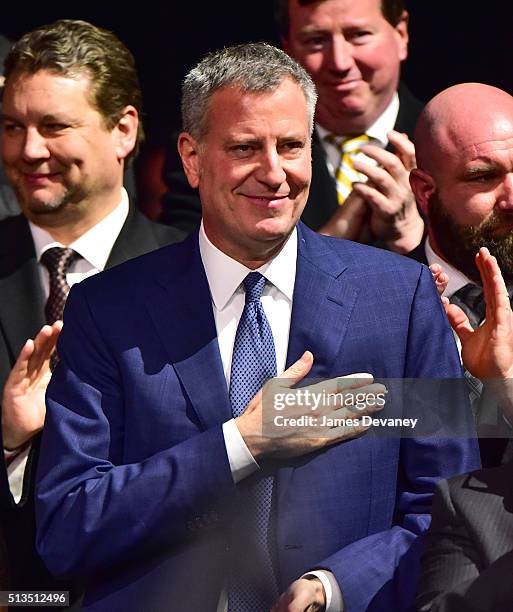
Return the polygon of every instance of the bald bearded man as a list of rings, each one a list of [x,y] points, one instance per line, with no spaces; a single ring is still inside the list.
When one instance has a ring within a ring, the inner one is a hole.
[[[474,326],[481,324],[485,313],[479,272],[475,262],[475,256],[480,247],[487,247],[496,258],[508,285],[513,283],[513,97],[500,89],[477,83],[467,83],[454,86],[440,93],[425,108],[419,120],[415,136],[418,168],[411,173],[410,181],[417,200],[429,219],[429,234],[425,243],[411,254],[417,260],[430,264],[441,264],[450,279],[444,295],[465,309]],[[510,450],[507,446],[507,440],[511,435],[511,429],[497,408],[497,404],[487,391],[486,381],[483,389],[480,380],[468,376],[479,435],[483,466],[490,467],[497,466],[509,458]]]

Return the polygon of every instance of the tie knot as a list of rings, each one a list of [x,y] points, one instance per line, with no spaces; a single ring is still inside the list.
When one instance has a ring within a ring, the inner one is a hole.
[[[472,309],[482,301],[483,297],[483,288],[480,286],[473,283],[468,283],[456,291],[453,295],[459,299],[459,300]]]
[[[484,299],[482,287],[473,283],[467,283],[453,294],[453,295],[450,299],[451,302],[461,307],[464,312],[468,316],[471,323],[475,329],[485,317],[486,309],[486,305]]]
[[[331,142],[337,146],[341,153],[345,153],[352,152],[359,150],[362,146],[370,142],[370,139],[368,135],[364,134],[353,136],[346,137],[344,136],[340,136],[333,134],[327,135],[327,140]]]
[[[245,278],[243,282],[244,287],[246,296],[245,303],[256,302],[260,300],[266,280],[264,276],[257,272],[253,272],[248,274]]]
[[[55,275],[64,276],[73,262],[80,257],[73,249],[61,247],[52,247],[44,252],[41,257],[41,262],[49,271],[50,275]]]

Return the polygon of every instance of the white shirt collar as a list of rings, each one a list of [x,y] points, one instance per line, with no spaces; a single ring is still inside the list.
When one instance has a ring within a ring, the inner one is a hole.
[[[199,245],[201,257],[209,285],[212,299],[216,308],[220,310],[224,309],[239,287],[244,279],[252,270],[228,256],[211,243],[206,234],[202,221],[199,233]],[[261,273],[264,277],[292,302],[294,287],[297,256],[297,229],[295,228],[284,245],[276,256],[256,270]]]
[[[372,139],[379,141],[384,148],[388,145],[388,132],[394,129],[399,110],[399,97],[396,91],[390,103],[378,119],[364,132]],[[323,127],[316,123],[316,129],[321,142],[331,133]]]
[[[98,223],[68,246],[75,251],[100,272],[104,269],[110,253],[128,215],[129,209],[128,193],[122,187],[121,194],[121,200],[118,206]],[[36,255],[39,262],[43,252],[52,247],[63,245],[55,241],[48,232],[29,221],[29,225],[35,247]]]
[[[429,265],[436,263],[440,265],[448,276],[449,280],[447,287],[443,295],[449,298],[457,291],[468,283],[475,283],[465,275],[435,253],[431,245],[428,237],[425,243],[425,247],[426,257]]]

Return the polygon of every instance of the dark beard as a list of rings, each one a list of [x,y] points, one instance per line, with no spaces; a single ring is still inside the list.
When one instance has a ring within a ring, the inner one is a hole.
[[[511,224],[513,217],[511,213],[505,214],[494,211],[489,217],[477,226],[461,225],[457,224],[448,214],[436,193],[429,199],[428,216],[434,238],[439,251],[445,260],[472,280],[480,284],[481,282],[479,274],[475,261],[475,257],[480,247],[487,247],[492,255],[496,257],[498,264],[507,283],[513,283],[513,231],[509,231],[503,234],[497,234],[497,229]]]

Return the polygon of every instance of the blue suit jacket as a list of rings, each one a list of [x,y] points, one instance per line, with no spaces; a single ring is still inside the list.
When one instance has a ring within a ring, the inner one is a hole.
[[[61,360],[48,389],[48,411],[41,452],[38,491],[38,549],[53,573],[87,577],[86,610],[215,610],[225,573],[230,510],[235,492],[222,434],[222,423],[232,418],[220,356],[208,286],[195,234],[181,244],[166,247],[87,280],[72,289],[66,307],[64,328],[59,345]],[[428,438],[405,439],[367,435],[306,456],[276,464],[276,536],[281,588],[312,567],[329,568],[339,581],[348,611],[407,609],[414,599],[420,535],[428,526],[431,494],[437,479],[475,468],[479,463],[476,441],[465,437],[447,439],[451,432],[443,426]],[[290,366],[308,348],[315,356],[312,376],[325,378],[367,370],[377,377],[457,377],[462,374],[454,341],[428,270],[406,258],[350,242],[324,238],[299,225],[297,268],[287,362]],[[452,399],[451,413],[464,433],[472,436],[472,420],[464,389]]]

